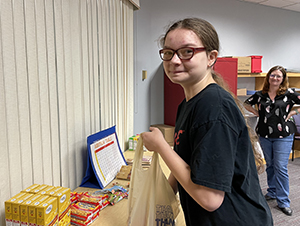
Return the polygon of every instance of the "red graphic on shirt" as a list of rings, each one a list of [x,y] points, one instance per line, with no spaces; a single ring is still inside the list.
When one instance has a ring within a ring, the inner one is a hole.
[[[180,141],[179,143],[179,135],[184,133],[184,130],[179,130],[178,133],[175,133],[174,138],[174,143],[177,145],[179,145]]]

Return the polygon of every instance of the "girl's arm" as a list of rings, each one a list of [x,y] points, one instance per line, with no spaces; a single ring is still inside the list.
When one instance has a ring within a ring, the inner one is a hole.
[[[214,211],[220,207],[224,199],[225,192],[218,190],[199,185],[192,182],[191,177],[191,171],[189,166],[169,145],[165,140],[162,134],[159,129],[154,127],[150,127],[150,132],[145,132],[141,134],[145,147],[150,151],[155,151],[159,153],[171,172],[169,180],[170,184],[175,192],[178,186],[174,187],[174,179],[176,179],[192,198],[201,206],[208,211]]]

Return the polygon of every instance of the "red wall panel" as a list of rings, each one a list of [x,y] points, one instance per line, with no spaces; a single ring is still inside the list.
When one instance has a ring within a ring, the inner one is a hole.
[[[185,98],[183,89],[180,85],[172,83],[164,73],[164,124],[168,125],[175,126],[176,116],[178,106],[182,101]],[[223,57],[225,58],[218,58],[218,59],[214,66],[214,70],[221,75],[228,84],[232,92],[236,95],[237,91],[237,58],[229,58]]]

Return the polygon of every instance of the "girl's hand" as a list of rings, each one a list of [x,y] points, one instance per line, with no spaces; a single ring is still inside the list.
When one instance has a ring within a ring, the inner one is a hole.
[[[150,132],[144,132],[141,134],[141,138],[142,136],[144,146],[150,151],[155,151],[159,153],[159,152],[163,147],[166,143],[169,146],[165,140],[163,135],[161,131],[156,127],[150,127]]]

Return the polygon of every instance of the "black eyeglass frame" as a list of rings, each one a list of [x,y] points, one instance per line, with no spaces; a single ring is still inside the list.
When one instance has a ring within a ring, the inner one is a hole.
[[[195,53],[203,51],[204,51],[207,49],[204,47],[195,48],[191,47],[184,47],[180,48],[176,50],[175,50],[168,48],[163,49],[159,50],[159,54],[161,59],[164,61],[171,61],[175,54],[176,53],[178,57],[182,60],[189,60],[193,57]],[[182,59],[180,55],[178,53],[179,49],[180,50],[182,49],[191,49],[193,51],[192,55],[188,58]],[[163,59],[162,54],[162,52],[165,50],[169,50],[173,51],[173,54],[170,59],[166,60],[167,59]]]

